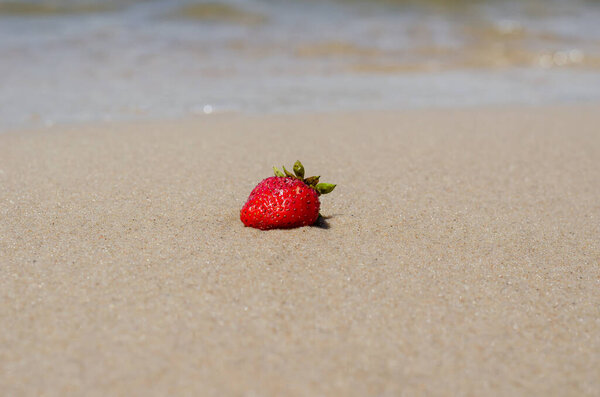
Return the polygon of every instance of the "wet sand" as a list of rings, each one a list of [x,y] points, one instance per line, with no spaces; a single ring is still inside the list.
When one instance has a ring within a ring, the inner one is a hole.
[[[0,135],[0,390],[9,395],[356,395],[598,395],[600,386],[600,105],[551,108],[448,110],[273,116],[213,115],[190,120],[61,127]],[[309,172],[339,186],[322,200],[323,222],[315,227],[264,232],[242,227],[238,211],[257,182],[271,173],[271,165],[290,165],[299,158]]]

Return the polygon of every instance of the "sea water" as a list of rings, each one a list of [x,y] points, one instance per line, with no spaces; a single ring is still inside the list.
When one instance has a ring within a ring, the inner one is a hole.
[[[516,1],[368,0],[219,0],[207,1],[145,0],[115,1],[104,0],[0,1],[0,130],[63,123],[129,119],[170,118],[225,112],[276,113],[419,107],[474,106],[522,104],[531,105],[600,101],[600,2],[577,0]]]

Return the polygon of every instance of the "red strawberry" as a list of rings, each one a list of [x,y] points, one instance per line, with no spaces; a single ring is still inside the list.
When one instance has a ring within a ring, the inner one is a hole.
[[[290,173],[283,167],[285,174],[274,167],[275,176],[264,179],[253,189],[240,213],[240,218],[244,225],[264,230],[276,228],[292,228],[311,225],[317,221],[320,205],[319,196],[330,192],[335,188],[334,184],[319,183],[319,177],[304,178],[304,168],[298,160],[293,167],[295,175]]]

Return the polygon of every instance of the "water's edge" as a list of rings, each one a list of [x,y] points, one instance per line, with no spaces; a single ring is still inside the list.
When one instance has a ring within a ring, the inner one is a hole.
[[[534,105],[597,102],[600,96],[600,23],[600,3],[580,1],[564,2],[557,1],[457,2],[452,8],[435,1],[327,2],[254,0],[206,2],[133,0],[126,2],[71,1],[58,3],[17,1],[0,3],[0,53],[5,54],[0,66],[0,130],[67,123],[119,120],[175,118],[219,112],[266,113],[434,107],[462,107],[519,104]]]

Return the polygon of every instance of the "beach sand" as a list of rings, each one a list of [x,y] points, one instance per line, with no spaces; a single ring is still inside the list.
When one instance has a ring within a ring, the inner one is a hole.
[[[82,125],[0,134],[0,389],[4,395],[284,395],[288,396],[441,395],[599,395],[600,387],[600,106],[579,105],[570,107],[477,109],[264,116],[217,114],[189,120]],[[310,174],[320,174],[324,181],[339,184],[334,192],[322,198],[321,213],[327,217],[319,226],[265,232],[243,227],[238,214],[251,189],[277,165],[290,166],[299,158]]]

